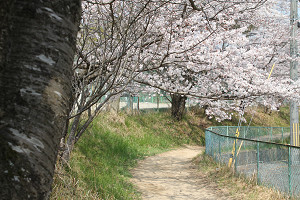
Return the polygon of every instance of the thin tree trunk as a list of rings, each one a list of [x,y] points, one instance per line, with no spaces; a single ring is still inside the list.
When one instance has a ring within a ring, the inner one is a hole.
[[[138,95],[137,104],[137,110],[139,114],[140,108],[140,99]]]
[[[159,93],[157,93],[157,110],[159,113]]]
[[[133,107],[133,96],[129,95],[129,107],[130,105],[129,112],[132,116],[134,112]]]
[[[182,120],[184,113],[185,109],[185,105],[187,97],[186,96],[182,96],[177,94],[171,94],[172,101],[171,108],[171,114],[173,118],[179,121]]]
[[[118,97],[112,101],[110,101],[109,105],[110,103],[110,109],[109,110],[110,112],[114,112],[118,113],[119,111],[120,97]]]
[[[77,115],[74,119],[74,120],[71,127],[70,133],[69,133],[67,141],[65,145],[64,151],[62,157],[63,161],[68,162],[70,157],[70,155],[74,147],[75,141],[75,139],[77,131],[80,121],[80,119],[81,115]]]
[[[117,111],[118,114],[120,111],[120,96],[118,96],[116,105]]]
[[[71,121],[67,118],[65,121],[65,125],[63,129],[63,132],[62,137],[60,141],[59,154],[58,156],[59,158],[62,157],[63,153],[65,149],[65,144],[66,138],[68,134],[69,122]]]
[[[0,199],[48,199],[50,194],[53,175],[60,141],[68,113],[69,103],[71,96],[71,85],[72,67],[76,38],[80,16],[80,9],[81,5],[79,0],[56,0],[46,1],[34,0],[30,1],[18,0],[2,0],[0,4],[0,89],[1,93],[0,100]]]

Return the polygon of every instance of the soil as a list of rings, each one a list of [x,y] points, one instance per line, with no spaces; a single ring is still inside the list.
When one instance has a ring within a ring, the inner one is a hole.
[[[204,151],[204,147],[192,146],[186,146],[186,147],[170,151],[164,153],[149,157],[139,163],[137,168],[133,169],[132,172],[133,177],[132,180],[133,183],[141,193],[142,199],[147,200],[199,200],[216,200],[218,199],[223,200],[234,199],[229,196],[228,192],[222,189],[218,188],[217,184],[209,181],[204,173],[200,172],[197,166],[191,160],[203,151]]]

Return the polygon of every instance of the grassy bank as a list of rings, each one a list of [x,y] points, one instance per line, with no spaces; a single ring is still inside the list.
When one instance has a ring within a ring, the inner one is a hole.
[[[86,133],[77,144],[72,156],[68,167],[64,167],[58,166],[54,182],[54,187],[51,199],[119,199],[138,199],[139,195],[135,190],[128,180],[130,176],[129,170],[134,166],[139,159],[177,147],[184,144],[195,144],[202,145],[204,140],[204,135],[198,134],[201,132],[201,128],[190,123],[188,116],[181,122],[173,121],[166,112],[160,113],[153,112],[139,115],[132,115],[104,113],[100,114]]]
[[[206,176],[208,181],[216,183],[218,187],[222,189],[223,192],[227,194],[232,198],[236,199],[251,200],[280,200],[289,199],[288,196],[270,188],[262,186],[257,184],[256,178],[250,179],[246,178],[241,175],[239,177],[235,176],[231,168],[220,164],[216,162],[210,157],[203,153],[194,159],[194,163],[199,166],[199,170]]]
[[[181,122],[174,121],[168,112],[155,112],[143,113],[139,115],[133,115],[105,113],[101,113],[76,145],[75,149],[72,154],[69,166],[62,167],[58,164],[54,181],[51,199],[116,199],[120,200],[125,199],[139,199],[139,195],[129,181],[130,175],[129,170],[136,165],[137,160],[186,144],[204,145],[204,129],[210,126],[227,125],[237,125],[238,121],[238,116],[233,116],[232,120],[228,120],[221,123],[216,121],[205,116],[204,112],[200,109],[188,113]],[[254,126],[288,126],[288,110],[284,108],[279,112],[274,112],[270,114],[264,113],[262,109],[258,108],[251,125]],[[250,119],[252,115],[246,113],[246,119]]]

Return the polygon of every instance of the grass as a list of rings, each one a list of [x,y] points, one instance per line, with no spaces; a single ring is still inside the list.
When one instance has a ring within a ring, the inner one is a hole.
[[[184,144],[194,144],[203,145],[204,135],[199,135],[200,128],[192,125],[187,122],[187,118],[180,122],[173,121],[166,112],[162,113],[153,112],[139,115],[132,115],[105,113],[100,114],[86,133],[77,144],[73,152],[68,166],[63,167],[58,164],[54,181],[54,188],[52,194],[51,199],[106,199],[104,200],[115,199],[119,200],[126,199],[139,199],[139,194],[134,187],[129,181],[130,176],[130,169],[136,165],[138,159],[142,159],[146,156],[152,155],[175,148]]]
[[[251,179],[243,177],[242,175],[234,176],[234,173],[231,168],[220,164],[216,162],[209,156],[203,153],[194,159],[194,163],[199,166],[199,170],[205,175],[210,182],[216,183],[218,187],[223,189],[230,197],[235,199],[252,200],[276,200],[289,199],[289,197],[277,191],[257,184],[256,177],[252,177]]]
[[[58,163],[56,167],[56,173],[54,178],[53,189],[50,199],[89,199],[122,200],[139,199],[140,195],[129,181],[130,176],[130,170],[136,165],[137,161],[146,157],[178,147],[185,144],[189,144],[204,145],[205,138],[204,135],[205,128],[212,126],[236,126],[239,119],[237,115],[233,116],[232,120],[226,120],[221,123],[207,117],[202,109],[194,109],[186,115],[182,121],[178,122],[171,119],[169,112],[152,112],[142,113],[138,115],[127,115],[123,113],[118,114],[108,113],[101,113],[75,146],[68,166],[63,166]],[[273,112],[270,114],[264,113],[262,108],[257,108],[251,125],[256,126],[288,126],[288,110],[283,108],[278,112]],[[249,121],[252,115],[246,112],[245,118]]]
[[[287,107],[282,107],[277,111],[267,112],[266,113],[264,108],[262,107],[248,107],[250,108],[246,108],[246,111],[244,117],[247,120],[240,125],[243,126],[248,126],[250,121],[251,121],[250,127],[251,126],[256,126],[277,127],[288,127],[290,126],[289,121],[289,108]],[[202,119],[202,124],[207,127],[212,126],[237,126],[239,121],[239,115],[235,113],[233,113],[232,118],[231,120],[225,120],[221,122],[220,122],[214,119],[216,118],[208,119],[208,118],[205,114],[204,110],[202,109],[193,109],[193,111],[194,115]],[[251,122],[252,115],[253,117],[252,121]]]

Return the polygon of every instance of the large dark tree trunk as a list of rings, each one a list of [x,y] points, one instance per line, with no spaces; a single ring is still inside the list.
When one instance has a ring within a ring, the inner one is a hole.
[[[172,101],[171,104],[171,114],[173,118],[179,121],[182,120],[185,110],[185,106],[187,97],[186,96],[182,96],[177,94],[171,94]]]
[[[45,199],[49,197],[56,159],[60,140],[68,113],[69,103],[71,96],[71,87],[72,65],[75,48],[76,37],[80,15],[80,0],[53,0],[49,1],[33,0],[29,1],[19,0],[1,0],[0,5],[0,124],[0,199]]]

